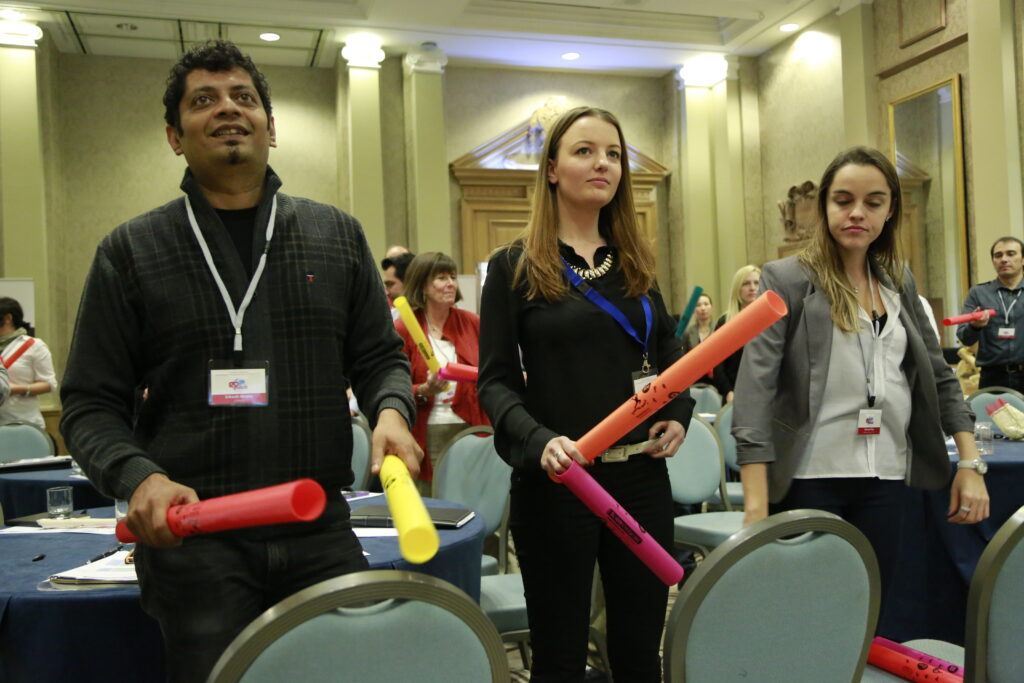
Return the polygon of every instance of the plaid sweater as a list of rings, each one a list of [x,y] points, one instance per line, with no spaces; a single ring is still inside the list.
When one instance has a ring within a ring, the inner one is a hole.
[[[336,502],[339,488],[351,482],[351,427],[345,389],[349,381],[367,414],[375,417],[384,406],[399,409],[410,423],[415,412],[407,361],[392,322],[381,281],[358,221],[332,207],[279,193],[280,180],[269,168],[255,222],[253,260],[263,252],[272,196],[277,193],[277,217],[266,266],[243,322],[244,361],[269,363],[267,408],[225,408],[208,406],[209,361],[231,361],[233,330],[226,308],[189,224],[183,197],[126,222],[102,240],[86,281],[61,393],[63,408],[61,429],[74,456],[96,487],[106,495],[127,499],[144,478],[157,471],[196,490],[201,499],[307,477],[318,480]],[[200,228],[236,307],[250,282],[235,245],[188,170],[180,188],[189,195]],[[136,400],[148,388],[148,399]]]

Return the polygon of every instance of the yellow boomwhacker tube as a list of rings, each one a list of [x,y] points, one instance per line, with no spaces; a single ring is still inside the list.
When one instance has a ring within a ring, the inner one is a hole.
[[[432,373],[438,373],[441,367],[423,330],[413,312],[407,300],[403,295],[395,299],[393,303],[408,330]]]
[[[397,455],[385,455],[380,471],[380,477],[392,518],[398,534],[399,544],[402,555],[407,561],[416,564],[422,564],[433,558],[439,547],[439,539],[438,534],[405,464]]]

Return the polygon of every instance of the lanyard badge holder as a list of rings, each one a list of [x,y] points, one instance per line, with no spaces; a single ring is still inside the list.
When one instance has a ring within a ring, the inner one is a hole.
[[[1015,328],[1012,323],[1011,314],[1020,294],[1020,290],[1018,289],[1013,301],[1008,308],[1003,298],[1001,291],[997,290],[997,294],[1004,314],[1006,326],[997,328],[997,338],[1010,340],[1015,339]]]
[[[640,300],[644,313],[646,329],[644,340],[640,339],[639,335],[623,313],[603,295],[585,282],[580,275],[573,271],[563,257],[563,269],[571,284],[577,289],[589,300],[614,318],[627,334],[640,344],[643,350],[641,370],[632,373],[632,379],[634,387],[634,393],[638,393],[657,377],[658,369],[649,363],[649,338],[652,325],[652,312],[650,303],[646,295],[641,295]]]
[[[234,359],[229,361],[213,359],[209,361],[208,404],[217,407],[261,407],[269,405],[269,361],[255,360],[241,360],[242,350],[242,325],[245,314],[263,273],[274,230],[277,202],[275,194],[272,201],[266,232],[265,246],[256,269],[239,307],[235,309],[228,291],[214,263],[207,243],[201,232],[188,197],[185,198],[187,215],[208,267],[218,287],[227,310],[234,331],[233,348]]]
[[[882,422],[882,409],[875,409],[876,394],[873,390],[873,373],[875,346],[880,335],[879,324],[879,317],[874,305],[874,290],[873,283],[869,270],[868,277],[868,282],[871,299],[871,319],[872,341],[869,357],[865,360],[862,340],[859,330],[857,334],[858,344],[861,351],[861,357],[864,362],[867,398],[867,407],[860,410],[858,414],[857,434],[863,436],[876,436],[880,434]]]

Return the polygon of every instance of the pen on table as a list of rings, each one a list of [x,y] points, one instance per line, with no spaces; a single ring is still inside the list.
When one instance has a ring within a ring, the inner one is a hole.
[[[88,560],[87,563],[92,563],[109,556],[114,554],[124,549],[124,546],[119,544],[113,548],[102,553]]]
[[[34,562],[39,561],[45,558],[47,556],[44,554],[41,554],[34,556],[31,561]]]

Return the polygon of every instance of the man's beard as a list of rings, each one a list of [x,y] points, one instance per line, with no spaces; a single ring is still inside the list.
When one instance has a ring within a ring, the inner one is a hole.
[[[237,143],[229,143],[228,148],[228,161],[230,165],[236,165],[242,163],[243,161],[242,155]]]

